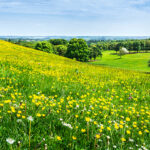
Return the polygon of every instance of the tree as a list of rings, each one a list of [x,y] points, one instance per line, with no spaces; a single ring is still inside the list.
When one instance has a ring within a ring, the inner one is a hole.
[[[70,58],[75,58],[76,60],[85,62],[89,60],[89,49],[85,40],[81,39],[79,39],[73,38],[75,39],[71,39],[69,43],[67,51],[66,56]]]
[[[116,53],[119,51],[122,46],[122,43],[118,43],[115,48]]]
[[[41,41],[43,42],[39,42],[35,45],[35,49],[39,50],[50,53],[53,53],[54,51],[52,44],[46,41]]]
[[[63,45],[58,45],[54,48],[56,48],[56,53],[61,56],[65,56],[65,55],[67,51],[67,46]]]
[[[121,47],[119,51],[119,55],[121,59],[122,55],[128,54],[129,53],[127,49],[123,47]]]
[[[91,61],[93,57],[93,50],[90,46],[89,49],[89,57]]]
[[[102,50],[100,46],[101,45],[97,45],[93,44],[95,45],[91,45],[90,50],[90,59],[93,58],[94,58],[95,61],[96,59],[96,57],[101,56],[102,58],[102,51],[101,53]]]
[[[49,42],[54,45],[67,45],[68,41],[64,39],[50,39]]]
[[[141,49],[141,43],[139,41],[135,41],[133,44],[133,49],[137,51],[137,54]]]

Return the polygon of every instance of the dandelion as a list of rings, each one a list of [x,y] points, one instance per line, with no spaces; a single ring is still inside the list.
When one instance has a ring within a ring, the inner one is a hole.
[[[39,113],[36,114],[37,117],[41,117],[41,114]]]
[[[127,141],[126,140],[126,139],[122,137],[121,140],[123,142]]]
[[[131,134],[130,130],[125,131],[128,133],[126,134]]]
[[[88,117],[85,118],[86,122],[90,122],[92,120]]]
[[[126,121],[130,121],[130,118],[128,117],[126,117]]]
[[[27,119],[30,121],[33,121],[33,117],[31,116],[30,115]]]
[[[62,140],[60,136],[58,136],[56,137],[58,141],[61,141]]]
[[[30,141],[31,129],[31,122],[33,121],[33,117],[31,116],[30,115],[27,119],[30,121],[29,130],[29,149],[30,147]]]
[[[100,134],[96,134],[95,138],[96,137],[98,140],[100,138]]]
[[[140,134],[138,135],[142,135],[142,131],[137,132]]]
[[[85,129],[81,129],[82,134],[83,133],[87,131]]]
[[[74,140],[78,139],[74,136],[72,136],[72,139]]]
[[[122,130],[123,127],[124,126],[120,124],[119,126]]]
[[[108,129],[106,130],[111,131],[111,128],[109,127],[106,128]]]

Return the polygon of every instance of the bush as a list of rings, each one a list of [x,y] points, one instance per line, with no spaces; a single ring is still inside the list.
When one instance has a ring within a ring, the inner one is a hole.
[[[39,42],[35,45],[35,49],[39,50],[50,53],[53,53],[54,51],[52,44],[46,41],[41,41],[43,42]]]
[[[65,55],[67,51],[67,46],[63,45],[58,45],[54,48],[56,49],[56,53],[61,56],[65,56]]]

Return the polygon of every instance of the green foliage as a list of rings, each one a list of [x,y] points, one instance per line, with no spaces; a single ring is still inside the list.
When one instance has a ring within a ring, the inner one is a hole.
[[[102,51],[101,47],[100,47],[97,45],[93,45],[89,48],[90,54],[89,52],[89,57],[90,59],[94,58],[95,61],[96,57],[101,56],[102,58]]]
[[[148,40],[112,40],[108,41],[110,40],[104,41],[94,41],[90,42],[92,41],[88,42],[90,41],[87,42],[90,47],[91,45],[95,44],[99,46],[104,50],[115,50],[116,52],[117,53],[121,47],[124,47],[128,49],[130,51],[128,52],[133,51],[135,52],[133,53],[138,52],[149,52],[150,50],[150,40],[146,39]]]
[[[64,39],[50,39],[49,42],[54,45],[67,45],[68,41]]]
[[[116,54],[118,52],[123,45],[122,43],[118,43],[115,48]]]
[[[77,39],[73,38],[75,39],[70,40],[67,51],[66,56],[70,58],[75,58],[76,60],[85,62],[89,60],[89,51],[86,41],[82,39]]]
[[[41,41],[43,42],[39,42],[35,45],[35,49],[40,50],[45,52],[52,53],[54,52],[52,44],[46,41]]]
[[[65,56],[65,55],[67,51],[67,46],[63,45],[58,45],[54,48],[56,49],[56,53],[61,56]]]
[[[141,49],[141,43],[138,41],[137,41],[133,43],[133,49],[137,51],[138,53]]]

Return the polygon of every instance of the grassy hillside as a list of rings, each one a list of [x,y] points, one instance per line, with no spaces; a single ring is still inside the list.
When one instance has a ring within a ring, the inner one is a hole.
[[[150,53],[144,53],[130,54],[122,56],[121,60],[119,55],[114,55],[115,51],[104,51],[103,54],[103,58],[98,58],[96,61],[92,62],[89,63],[93,64],[107,66],[121,68],[131,70],[141,71],[150,72],[150,67],[148,67],[148,60],[150,60]]]
[[[0,145],[0,150],[13,149],[50,149],[55,150],[59,149],[65,150],[79,150],[84,149],[88,150],[101,149],[115,149],[119,150],[128,149],[138,149],[143,147],[149,149],[150,133],[149,135],[150,123],[150,105],[149,101],[150,97],[150,75],[148,75],[141,73],[110,68],[90,65],[54,55],[15,45],[0,40],[0,124],[0,136],[1,140]]]

